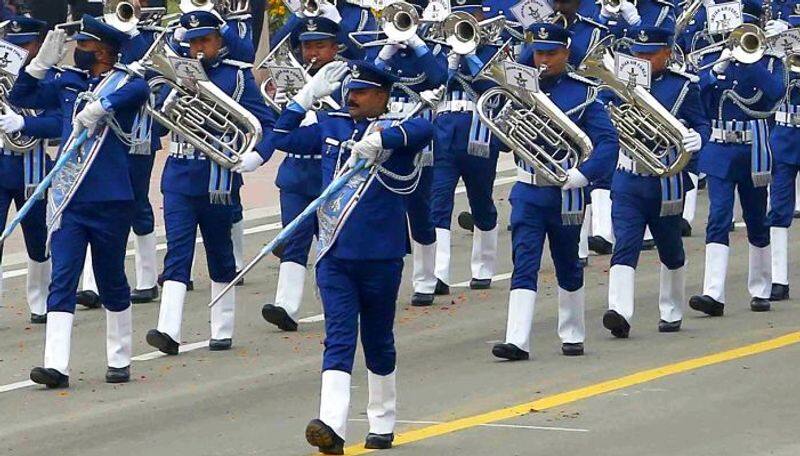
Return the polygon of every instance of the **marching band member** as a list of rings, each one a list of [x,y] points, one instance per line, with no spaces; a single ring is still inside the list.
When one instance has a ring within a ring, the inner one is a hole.
[[[377,66],[399,76],[401,80],[394,86],[390,99],[390,115],[401,119],[408,111],[413,110],[423,91],[434,91],[447,82],[447,59],[439,46],[432,50],[417,34],[402,43],[394,43],[383,46],[375,62]],[[413,271],[412,275],[413,293],[411,304],[415,306],[427,306],[433,303],[437,280],[434,272],[436,257],[436,232],[431,212],[431,203],[430,196],[433,177],[433,149],[431,144],[420,152],[418,159],[422,165],[421,177],[414,192],[408,196],[408,213],[413,255]],[[417,9],[420,17],[428,0],[409,2]],[[429,108],[420,114],[431,121],[433,113]]]
[[[792,222],[797,201],[796,184],[798,172],[800,168],[800,154],[797,150],[797,145],[800,138],[800,94],[797,87],[800,81],[796,68],[788,66],[789,80],[786,98],[779,106],[775,116],[776,123],[772,131],[770,143],[774,161],[772,173],[773,179],[769,192],[770,202],[769,216],[771,248],[771,269],[772,278],[770,301],[779,301],[789,299],[788,265],[789,228]],[[790,27],[791,23],[778,19],[768,23],[765,31],[768,36],[781,33]],[[800,23],[800,16],[785,15],[786,19],[796,24]]]
[[[264,319],[285,331],[296,331],[299,310],[302,302],[309,253],[316,231],[316,223],[312,217],[303,222],[294,235],[285,242],[280,257],[280,266],[275,301],[264,305],[262,309],[262,315]],[[322,155],[301,155],[287,149],[287,155],[278,170],[276,184],[280,190],[281,218],[283,226],[287,225],[299,215],[312,201],[318,197],[322,189]],[[339,27],[335,22],[323,17],[305,19],[297,31],[304,63],[313,63],[308,71],[312,76],[327,64],[335,60],[339,49],[338,37]],[[315,123],[317,119],[326,115],[326,110],[308,110],[303,126]],[[341,91],[336,91],[332,96],[337,103],[341,104]]]
[[[89,16],[83,16],[80,32],[75,35],[77,46],[74,56],[77,68],[66,68],[58,79],[44,80],[47,71],[60,61],[64,51],[65,32],[59,30],[50,32],[37,55],[19,78],[10,96],[12,103],[21,106],[47,105],[60,108],[65,121],[62,127],[62,147],[70,147],[77,132],[86,129],[92,137],[82,146],[84,152],[95,151],[96,157],[72,200],[65,209],[51,238],[53,269],[48,305],[44,367],[36,367],[30,372],[31,380],[51,388],[67,387],[69,383],[69,353],[77,284],[88,245],[92,245],[100,296],[106,308],[108,369],[106,375],[107,383],[129,382],[132,326],[129,289],[124,268],[127,238],[131,223],[133,199],[127,156],[128,148],[111,125],[116,125],[124,131],[129,131],[134,117],[148,96],[148,87],[143,79],[130,75],[115,80],[114,84],[103,79],[104,75],[114,68],[121,45],[128,39],[127,35]],[[82,102],[99,83],[87,102]]]
[[[630,28],[638,26],[653,26],[674,29],[676,17],[675,9],[676,5],[673,0],[640,0],[633,2],[629,0],[623,0],[619,2],[618,11],[610,9],[612,2],[602,1],[598,17],[599,22],[607,25],[613,34],[619,37],[625,37]]]
[[[658,178],[641,169],[625,149],[620,149],[618,165],[612,183],[612,215],[616,241],[609,271],[608,294],[608,309],[603,318],[603,324],[615,337],[627,338],[634,310],[635,282],[634,278],[645,228],[649,227],[653,235],[661,262],[659,307],[660,317],[658,328],[660,332],[675,332],[681,328],[685,295],[685,254],[681,237],[681,226],[684,192],[684,186],[690,184],[683,171],[671,177]],[[698,86],[686,75],[668,69],[673,41],[673,30],[654,27],[635,27],[630,30],[631,51],[635,57],[650,61],[652,76],[650,91],[654,98],[686,125],[690,133],[682,142],[686,152],[692,154],[698,152],[710,134],[710,123],[705,114],[700,99]],[[669,161],[677,159],[675,150],[666,153]]]
[[[405,197],[385,185],[384,178],[371,180],[340,231],[330,240],[317,264],[317,281],[324,308],[326,333],[319,418],[311,421],[306,428],[307,441],[325,454],[343,454],[350,394],[351,372],[360,328],[368,371],[369,403],[367,410],[370,428],[365,447],[375,449],[391,448],[396,411],[395,358],[393,323],[407,240]],[[383,119],[393,85],[399,78],[367,62],[349,63],[350,77],[346,85],[348,111],[330,114],[313,125],[300,127],[301,121],[314,101],[330,94],[339,87],[349,66],[341,61],[327,65],[298,93],[276,123],[275,146],[295,153],[323,155],[323,185],[327,186],[341,167],[346,167],[362,158],[379,167],[379,173],[401,173],[414,167],[413,159],[432,139],[433,128],[430,122],[418,116],[397,125],[391,121],[378,120],[380,127],[366,135],[373,118]],[[320,230],[331,231],[330,220],[319,218]],[[345,146],[354,142],[351,150]]]
[[[448,57],[449,78],[444,101],[438,105],[434,123],[436,130],[434,141],[434,164],[432,190],[432,215],[436,228],[436,259],[435,274],[437,278],[435,294],[442,295],[449,294],[450,275],[451,225],[455,189],[460,178],[464,181],[474,224],[470,286],[473,290],[490,288],[495,269],[497,248],[497,212],[492,196],[500,145],[492,136],[489,129],[481,123],[475,108],[475,102],[480,94],[494,84],[487,81],[472,81],[473,77],[496,52],[497,46],[483,44],[470,54],[463,56],[453,53]],[[453,12],[462,11],[470,14],[480,21],[483,17],[480,0],[453,0],[450,5]]]
[[[164,264],[163,285],[158,326],[147,333],[146,342],[166,354],[178,355],[183,307],[195,248],[195,238],[198,225],[202,234],[208,262],[212,296],[216,296],[236,275],[231,234],[233,216],[232,195],[242,184],[241,175],[223,168],[207,158],[187,143],[173,143],[162,177],[167,248]],[[258,118],[265,132],[271,131],[273,118],[260,96],[249,65],[227,59],[220,30],[221,20],[211,12],[198,11],[181,15],[180,23],[186,30],[184,38],[189,41],[191,58],[198,58],[202,54],[201,62],[210,80]],[[231,290],[211,311],[211,331],[210,350],[228,350],[232,345],[235,305],[235,291]],[[257,146],[255,156],[242,156],[240,165],[255,168],[271,156],[268,132]]]
[[[336,0],[332,3],[325,0],[318,0],[319,10],[317,15],[331,20],[339,24],[340,30],[337,38],[337,42],[344,44],[345,48],[341,55],[347,60],[356,60],[375,57],[374,48],[362,49],[355,45],[349,37],[349,33],[362,31],[377,30],[377,23],[370,9],[373,5],[373,0]],[[272,34],[270,41],[270,49],[274,48],[277,44],[301,25],[303,17],[307,17],[306,11],[293,11],[284,25]],[[297,43],[293,42],[293,49]]]
[[[512,206],[511,221],[514,270],[512,274],[508,317],[505,342],[494,345],[492,352],[494,356],[512,361],[529,359],[530,341],[538,284],[538,276],[545,239],[548,238],[558,284],[559,317],[558,334],[562,341],[562,353],[567,356],[583,356],[585,339],[583,269],[578,258],[578,244],[583,212],[583,189],[589,182],[611,173],[618,145],[617,135],[603,106],[596,99],[596,85],[587,80],[568,71],[570,32],[558,24],[538,23],[530,26],[534,56],[531,66],[544,69],[540,76],[540,89],[588,135],[593,145],[591,157],[580,165],[569,167],[567,184],[560,188],[542,180],[529,165],[517,159],[518,177],[509,197]]]
[[[707,174],[710,209],[706,235],[705,275],[702,295],[693,296],[689,303],[691,308],[713,316],[723,316],[725,300],[725,282],[729,252],[729,231],[733,215],[734,193],[738,190],[749,242],[749,264],[748,289],[752,298],[750,305],[752,311],[766,311],[770,309],[769,297],[771,291],[769,233],[766,217],[767,187],[771,178],[771,158],[766,117],[771,116],[785,93],[784,66],[780,59],[767,54],[754,64],[732,62],[731,50],[708,54],[705,60],[714,65],[700,73],[701,97],[707,114],[713,117],[711,140],[700,153],[698,169]],[[757,22],[762,15],[762,5],[756,1],[747,1],[743,3],[744,21],[750,23]]]
[[[51,262],[46,249],[47,234],[46,215],[46,201],[42,199],[21,223],[28,255],[27,294],[31,323],[42,324],[47,321],[47,298],[51,272]],[[18,210],[43,178],[51,163],[46,153],[46,141],[40,141],[34,148],[21,154],[4,147],[0,151],[0,221],[4,228],[9,206],[14,202]],[[58,132],[61,122],[61,117],[59,111],[51,108],[37,116],[24,116],[10,110],[4,111],[0,116],[0,129],[7,135],[19,132],[24,136],[42,138],[52,137],[54,132]],[[12,16],[5,27],[4,39],[10,43],[24,48],[28,53],[28,63],[36,56],[48,23],[23,16]],[[2,270],[0,266],[0,301],[2,298]],[[0,246],[0,261],[2,258],[2,246]],[[53,73],[46,76],[52,79]]]

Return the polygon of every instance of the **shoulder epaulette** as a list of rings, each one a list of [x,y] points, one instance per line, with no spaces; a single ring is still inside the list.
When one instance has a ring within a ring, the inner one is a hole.
[[[221,62],[242,69],[249,69],[253,67],[252,63],[249,63],[231,59],[225,59]]]
[[[699,76],[682,70],[671,66],[667,68],[669,72],[676,75],[687,79],[695,83],[699,81]]]
[[[347,118],[351,118],[349,112],[343,111],[334,111],[330,112],[327,112],[327,115],[331,117]]]
[[[609,29],[606,25],[596,21],[592,19],[585,16],[579,15],[577,15],[578,20],[589,24],[593,26],[601,29],[605,31],[608,31]]]
[[[590,86],[595,87],[599,85],[599,83],[592,80],[579,75],[573,72],[568,72],[567,75],[568,76],[572,79]]]

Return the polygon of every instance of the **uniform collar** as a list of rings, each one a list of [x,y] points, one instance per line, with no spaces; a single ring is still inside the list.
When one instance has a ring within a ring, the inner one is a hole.
[[[539,82],[540,89],[544,91],[549,91],[560,83],[566,76],[567,72],[566,71],[558,75],[551,77],[541,78]]]

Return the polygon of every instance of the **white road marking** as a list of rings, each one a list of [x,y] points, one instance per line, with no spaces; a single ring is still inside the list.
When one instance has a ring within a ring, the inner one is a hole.
[[[510,279],[513,273],[502,273],[492,277],[492,282],[504,281]],[[449,286],[459,288],[469,287],[470,281],[463,281],[465,282],[459,282]]]
[[[4,393],[36,385],[33,381],[29,380],[25,380],[27,381],[23,381],[0,386],[0,393]]]
[[[312,323],[317,322],[324,321],[324,314],[319,314],[304,318],[303,318],[299,320],[299,323]]]
[[[523,425],[507,424],[489,423],[487,424],[480,424],[479,427],[502,428],[536,430],[572,432],[591,432],[587,429],[543,426]],[[440,424],[443,422],[437,421],[413,420],[396,420],[396,423],[407,424],[414,424],[433,425]],[[368,420],[366,419],[355,418],[347,420],[353,422],[368,422]]]

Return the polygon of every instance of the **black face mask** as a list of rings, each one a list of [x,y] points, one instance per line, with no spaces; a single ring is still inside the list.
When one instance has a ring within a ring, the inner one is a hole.
[[[89,71],[92,67],[97,61],[96,57],[95,52],[91,51],[86,51],[78,49],[75,49],[74,54],[74,61],[76,67],[82,70]]]

